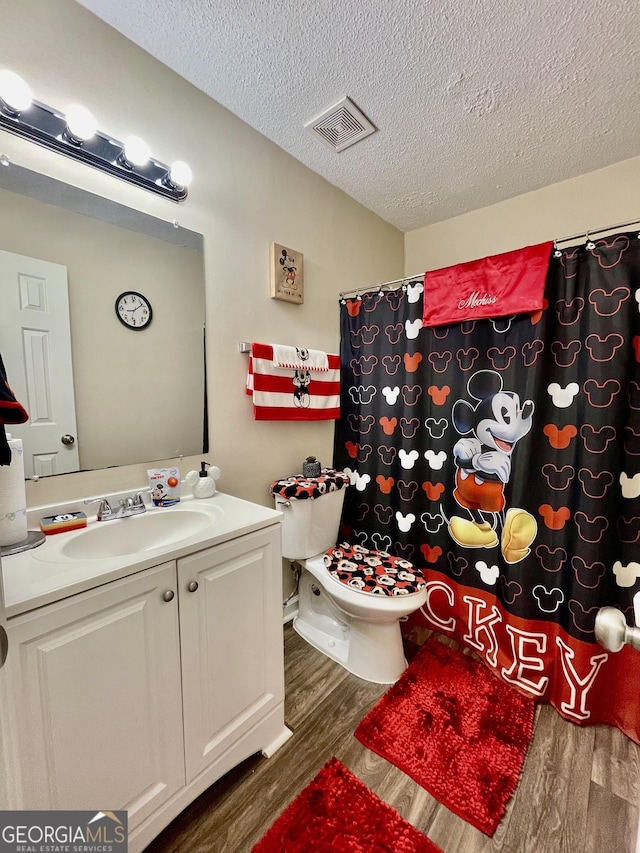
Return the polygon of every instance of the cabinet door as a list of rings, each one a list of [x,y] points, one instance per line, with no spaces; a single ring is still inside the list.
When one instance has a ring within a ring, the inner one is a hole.
[[[18,778],[13,780],[16,809],[128,809],[130,828],[135,826],[184,784],[184,768],[180,687],[178,622],[175,562],[167,564],[105,585],[9,621],[10,652],[5,669]]]
[[[178,570],[185,735],[187,783],[251,728],[283,698],[282,581],[280,550],[280,530],[278,525],[179,560]]]

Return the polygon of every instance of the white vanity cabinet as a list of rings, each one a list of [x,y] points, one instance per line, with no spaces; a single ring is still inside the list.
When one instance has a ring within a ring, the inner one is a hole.
[[[11,792],[8,809],[128,809],[130,853],[141,851],[187,804],[235,765],[260,749],[270,756],[291,734],[284,724],[284,687],[280,526],[270,518],[267,526],[204,548],[181,549],[174,558],[8,619],[9,655],[3,672],[7,728],[2,730]]]

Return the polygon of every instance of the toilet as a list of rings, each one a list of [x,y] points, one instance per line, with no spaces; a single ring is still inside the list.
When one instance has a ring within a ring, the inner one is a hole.
[[[407,667],[399,622],[426,602],[426,584],[421,573],[407,561],[351,543],[341,542],[336,545],[348,476],[341,472],[325,468],[318,478],[292,477],[272,483],[271,490],[277,509],[283,513],[282,532],[282,551],[284,557],[301,566],[298,613],[293,623],[295,631],[311,645],[362,679],[381,684],[393,684]]]

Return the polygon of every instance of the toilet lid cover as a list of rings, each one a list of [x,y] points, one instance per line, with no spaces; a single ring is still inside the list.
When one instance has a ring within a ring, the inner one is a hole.
[[[328,492],[338,491],[349,484],[349,478],[346,473],[332,469],[323,469],[319,477],[307,478],[300,475],[296,475],[276,481],[271,484],[270,490],[272,495],[289,499],[314,499],[320,497]]]
[[[420,569],[415,568],[409,561],[392,556],[385,552],[366,548],[359,545],[342,542],[325,552],[324,563],[331,576],[346,585],[359,591],[390,596],[406,595],[418,592],[426,586],[426,581]]]

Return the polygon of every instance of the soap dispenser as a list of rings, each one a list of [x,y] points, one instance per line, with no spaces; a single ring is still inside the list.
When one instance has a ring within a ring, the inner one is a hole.
[[[194,497],[199,498],[208,498],[213,496],[216,491],[216,481],[220,476],[220,469],[203,461],[201,461],[201,471],[190,471],[186,476],[185,480],[192,488]]]

